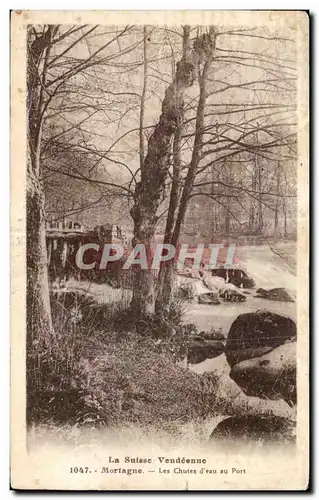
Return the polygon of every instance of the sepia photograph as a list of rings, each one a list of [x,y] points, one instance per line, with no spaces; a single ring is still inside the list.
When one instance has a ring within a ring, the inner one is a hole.
[[[13,488],[61,490],[190,490],[307,489],[308,481],[308,14],[302,11],[160,11],[156,12],[58,11],[13,11],[11,19],[12,95],[12,207],[11,218],[12,276],[12,334],[11,471]]]

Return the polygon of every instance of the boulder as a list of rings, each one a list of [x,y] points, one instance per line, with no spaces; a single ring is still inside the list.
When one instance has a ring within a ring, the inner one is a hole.
[[[219,288],[219,293],[225,292],[228,291],[237,291],[238,293],[238,288],[234,285],[233,284],[224,282]]]
[[[178,289],[176,294],[178,298],[189,300],[193,299],[195,295],[194,292],[194,288],[191,283],[182,283]]]
[[[275,400],[279,399],[283,399],[292,407],[296,404],[297,400],[296,391],[296,342],[289,342],[275,348],[263,355],[242,361],[234,365],[231,370],[230,376],[242,389],[247,396],[256,396],[265,399]]]
[[[200,275],[199,270],[190,268],[191,267],[185,267],[182,269],[176,269],[176,273],[180,276],[181,276],[194,279],[200,279]]]
[[[176,279],[174,280],[175,290],[175,295],[182,298],[193,298],[197,297],[201,294],[210,293],[211,290],[203,283],[202,279],[195,279],[183,276],[176,274]]]
[[[297,334],[295,322],[290,318],[265,310],[260,310],[239,315],[232,324],[228,334],[226,346],[226,357],[230,367],[244,360],[260,356],[283,344],[288,340],[296,340]]]
[[[217,305],[221,303],[218,297],[218,293],[214,293],[213,292],[209,293],[204,293],[199,295],[198,298],[198,303],[203,304],[208,304]]]
[[[223,299],[224,301],[229,302],[242,302],[246,301],[246,296],[239,292],[235,289],[226,288],[219,292],[219,297]]]
[[[250,276],[246,270],[238,266],[232,267],[222,267],[211,270],[212,276],[217,276],[223,278],[227,282],[232,284],[240,288],[251,288],[255,287],[255,283],[254,279]]]
[[[201,271],[203,281],[206,286],[209,290],[215,291],[221,289],[225,284],[225,279],[221,277],[216,276],[212,276],[208,271]]]
[[[229,417],[220,422],[214,430],[210,437],[210,441],[220,442],[224,447],[231,446],[233,450],[236,445],[240,447],[253,444],[254,448],[257,445],[262,446],[269,445],[273,446],[277,445],[281,446],[287,444],[295,444],[296,438],[296,427],[295,422],[287,418],[273,415],[244,415],[236,417]]]
[[[263,289],[259,287],[256,291],[256,297],[260,298],[264,298],[270,300],[278,301],[291,302],[295,302],[296,298],[294,293],[284,288],[275,288],[268,290]]]
[[[200,336],[196,336],[196,337],[190,340],[188,344],[188,364],[197,364],[209,359],[215,358],[223,353],[225,349],[223,341],[217,340],[207,340]]]
[[[225,301],[232,302],[243,302],[247,299],[243,294],[239,292],[235,285],[231,283],[226,283],[224,278],[217,276],[212,276],[208,271],[202,271],[202,276],[203,282],[207,288],[215,293]]]

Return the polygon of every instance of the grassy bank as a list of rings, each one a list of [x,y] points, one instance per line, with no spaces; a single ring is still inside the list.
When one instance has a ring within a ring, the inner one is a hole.
[[[79,426],[89,429],[103,428],[114,429],[125,429],[140,428],[145,433],[160,429],[178,436],[188,431],[198,440],[202,439],[205,427],[212,429],[212,422],[228,415],[267,414],[275,413],[285,416],[291,411],[287,405],[273,409],[272,402],[246,397],[229,377],[228,373],[216,370],[209,373],[198,373],[184,368],[177,363],[185,356],[189,335],[196,335],[196,328],[181,323],[181,304],[175,304],[162,324],[153,318],[147,318],[138,325],[131,321],[130,311],[117,306],[94,304],[90,295],[66,294],[52,297],[52,308],[56,336],[44,347],[36,343],[28,351],[28,409],[27,413],[29,428],[36,428],[65,429],[67,434]]]

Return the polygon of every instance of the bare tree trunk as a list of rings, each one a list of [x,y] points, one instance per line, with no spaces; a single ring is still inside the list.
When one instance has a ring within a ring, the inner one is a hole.
[[[284,217],[284,237],[286,238],[288,235],[288,230],[287,213],[287,200],[285,194],[282,199],[282,206]]]
[[[44,207],[44,197],[42,189],[38,179],[33,175],[30,172],[27,177],[27,198],[26,202],[27,220],[27,305],[28,345],[30,346],[36,341],[46,342],[53,333],[50,304],[47,261],[47,254],[45,228]]]
[[[215,181],[214,167],[212,167],[211,172],[211,187],[212,207],[212,211],[211,232],[211,241],[213,242],[215,241],[216,233],[218,230],[218,205],[215,199],[215,198],[218,194],[218,185]]]
[[[182,132],[181,123],[182,115],[179,120],[179,124],[177,129],[175,133],[173,147],[173,175],[169,206],[168,213],[165,230],[164,243],[170,243],[173,229],[174,225],[176,209],[177,209],[180,191],[180,184],[181,162],[181,155],[180,151],[181,147],[181,140]]]
[[[258,188],[259,192],[258,197],[258,234],[262,234],[263,230],[263,211],[262,196],[261,191],[262,193],[262,172],[260,162],[258,165]]]
[[[171,241],[172,233],[174,225],[176,210],[177,210],[180,192],[181,155],[181,151],[182,121],[182,117],[179,118],[180,122],[174,136],[173,151],[173,175],[169,205],[164,237],[164,244],[169,244]],[[162,302],[163,296],[170,296],[171,290],[163,290],[164,285],[171,282],[172,274],[172,266],[166,261],[160,268],[158,277],[157,290],[157,297],[155,305],[156,314],[160,312],[162,308]]]
[[[257,173],[258,179],[258,223],[257,232],[259,235],[262,234],[263,230],[263,215],[262,208],[263,210],[262,199],[262,169],[261,162],[259,161],[257,153],[255,155],[255,168]],[[256,133],[256,143],[258,146],[258,130]]]
[[[133,245],[144,244],[147,255],[150,259],[152,252],[152,247],[157,221],[157,210],[163,196],[169,168],[169,158],[171,150],[171,140],[175,133],[179,123],[179,118],[184,105],[183,96],[186,89],[193,85],[196,75],[196,63],[193,51],[184,51],[181,61],[177,65],[175,77],[171,85],[167,88],[162,105],[162,112],[159,120],[148,142],[148,150],[141,173],[141,181],[136,185],[134,205],[130,212],[134,222],[134,230]],[[149,269],[139,269],[136,278],[136,282],[134,286],[131,307],[137,317],[154,312],[154,296],[153,277]],[[189,38],[190,29],[187,25],[183,31],[188,33]]]
[[[224,229],[224,233],[226,237],[229,237],[230,235],[230,213],[229,202],[229,198],[228,198],[225,205],[225,210]]]
[[[276,184],[276,190],[275,192],[277,196],[276,197],[275,201],[274,222],[274,233],[276,234],[278,229],[279,219],[280,199],[280,195],[281,175],[281,167],[279,162],[277,167]]]
[[[181,145],[184,115],[184,109],[182,107],[178,117],[177,127],[174,135],[173,148],[173,173],[168,212],[164,236],[164,244],[170,244],[174,225],[176,212],[178,205],[180,193],[181,157]],[[166,263],[160,267],[157,284],[157,295],[155,305],[155,313],[161,313],[162,309],[163,296],[170,296],[171,292],[171,288],[168,290],[163,290],[163,287],[171,283],[173,263],[164,262]],[[189,42],[189,37],[190,33],[188,27],[184,27],[183,36],[183,57],[185,58],[187,54]]]
[[[140,128],[139,132],[140,150],[140,167],[141,171],[143,170],[145,153],[144,149],[144,125],[145,103],[146,95],[147,91],[148,75],[148,70],[147,47],[147,26],[144,26],[143,31],[144,40],[143,45],[143,52],[144,60],[143,69],[144,67],[143,87],[141,99],[140,116]]]
[[[194,145],[190,165],[187,173],[182,192],[179,207],[176,218],[175,224],[170,243],[177,247],[180,235],[181,228],[183,223],[194,182],[201,155],[204,130],[204,113],[207,96],[206,85],[208,72],[213,58],[215,46],[215,32],[211,29],[209,35],[203,35],[202,41],[208,43],[209,46],[205,48],[205,62],[202,72],[199,76],[200,95],[197,110]],[[163,284],[162,293],[157,299],[159,302],[158,308],[163,307],[167,307],[171,299],[172,285],[172,276],[175,263],[171,261],[167,263]]]
[[[205,63],[203,71],[200,77],[200,92],[199,101],[197,109],[195,136],[194,144],[190,166],[188,170],[183,189],[180,203],[175,225],[171,241],[173,245],[177,245],[179,238],[182,225],[183,224],[189,200],[195,179],[197,167],[200,161],[202,145],[204,125],[204,112],[207,95],[206,90],[206,80],[212,57],[210,57]]]
[[[224,206],[224,232],[225,236],[229,237],[231,228],[230,229],[231,215],[231,189],[227,187],[225,188],[226,194],[226,198]],[[226,176],[225,182],[228,186],[232,183],[233,179],[232,180],[231,164],[229,165],[225,164],[226,173],[227,171]]]
[[[249,228],[251,232],[254,232],[255,227],[256,211],[256,202],[255,198],[251,197],[250,205],[249,222]],[[257,180],[256,163],[254,163],[254,169],[252,175],[251,184],[251,188],[254,193],[256,192],[257,188]]]
[[[40,178],[41,173],[40,162],[41,143],[43,122],[43,113],[45,106],[45,98],[44,89],[46,82],[47,59],[50,51],[50,44],[57,28],[53,26],[48,26],[40,37],[32,40],[29,32],[28,41],[28,76],[27,80],[28,98],[27,104],[28,122],[27,193],[26,207],[27,211],[27,309],[28,344],[38,341],[45,344],[49,337],[54,334],[52,323],[49,293],[47,258],[44,205],[44,194]],[[39,66],[43,68],[40,76],[39,72]]]

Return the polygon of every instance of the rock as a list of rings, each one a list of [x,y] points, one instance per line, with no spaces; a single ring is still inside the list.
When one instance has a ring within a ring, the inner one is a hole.
[[[189,283],[183,283],[178,289],[177,296],[182,299],[187,299],[189,300],[194,298],[194,291],[193,286]]]
[[[200,275],[199,270],[197,270],[187,267],[182,268],[184,269],[177,269],[176,272],[179,276],[181,276],[194,279],[200,279]]]
[[[269,445],[274,446],[276,445],[281,446],[287,444],[294,444],[296,440],[296,427],[295,422],[287,418],[271,415],[245,415],[237,417],[229,417],[220,422],[214,430],[210,437],[210,441],[220,442],[224,447],[231,446],[233,450],[234,445],[240,447],[252,444],[262,446]]]
[[[209,359],[215,358],[223,353],[225,349],[223,342],[218,340],[207,340],[198,335],[188,343],[188,364],[197,364]]]
[[[242,389],[247,396],[256,396],[265,399],[275,400],[280,399],[284,399],[291,407],[295,405],[297,401],[296,390],[296,342],[290,342],[279,346],[265,354],[261,356],[246,360],[236,364],[231,369],[230,376]]]
[[[210,293],[211,289],[210,291],[205,285],[201,279],[195,279],[183,276],[176,274],[175,287],[175,295],[179,296],[183,295],[190,298],[194,298],[201,294]]]
[[[220,292],[219,296],[225,301],[228,302],[242,302],[246,301],[246,296],[236,290],[231,289],[227,288]]]
[[[237,291],[238,293],[238,288],[234,285],[230,283],[223,283],[219,288],[219,292],[221,293],[225,291]]]
[[[228,363],[231,367],[237,363],[257,356],[261,356],[289,340],[296,340],[297,334],[295,322],[290,318],[265,310],[258,310],[258,311],[239,315],[232,324],[227,338],[226,349],[226,355]]]
[[[221,289],[225,284],[225,282],[224,278],[216,276],[212,276],[208,271],[203,271],[201,272],[203,281],[206,286],[209,290],[215,291]]]
[[[237,287],[248,288],[252,288],[255,286],[255,282],[253,278],[241,267],[234,267],[228,268],[222,267],[220,268],[212,269],[211,272],[212,276],[217,276],[223,278],[225,281],[234,285]]]
[[[232,302],[243,302],[247,299],[243,294],[239,292],[235,285],[230,283],[226,283],[224,279],[220,277],[216,276],[212,276],[206,271],[202,272],[203,276],[203,280],[204,284],[218,296],[225,301]]]
[[[259,287],[256,291],[256,297],[260,298],[264,298],[270,300],[289,302],[295,302],[296,298],[293,292],[290,291],[284,288],[275,288],[268,290],[263,289]]]
[[[197,297],[202,294],[209,293],[212,291],[208,288],[206,286],[203,282],[202,280],[192,280],[193,284],[194,293]],[[216,290],[213,291],[216,293]]]
[[[221,303],[218,297],[218,293],[214,293],[213,292],[209,293],[204,293],[199,295],[198,298],[198,303],[203,304],[208,304],[217,305]]]
[[[296,405],[296,324],[292,319],[267,311],[258,311],[254,313],[250,313],[239,315],[232,325],[226,343],[226,357],[231,369],[230,376],[247,395],[270,399],[283,399],[291,406]]]

